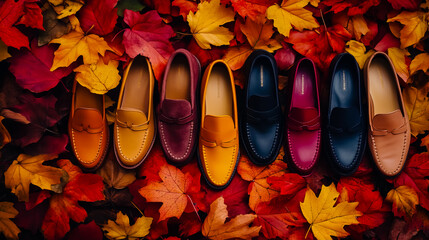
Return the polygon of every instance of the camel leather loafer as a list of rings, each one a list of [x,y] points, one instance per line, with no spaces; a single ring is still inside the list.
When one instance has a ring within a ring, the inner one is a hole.
[[[320,108],[318,88],[318,77],[316,67],[313,61],[307,58],[302,58],[297,63],[291,77],[289,79],[291,85],[289,97],[290,97],[286,130],[287,140],[287,150],[290,165],[294,168],[301,174],[306,175],[310,174],[319,158],[320,152],[321,133],[320,116]]]
[[[388,55],[382,52],[375,52],[367,61],[364,68],[365,76],[365,81],[367,88],[369,125],[368,136],[369,147],[376,165],[382,174],[388,176],[396,176],[402,169],[406,160],[410,143],[410,126],[408,116],[405,108],[397,75],[393,65]]]
[[[138,167],[145,159],[148,155],[154,143],[156,135],[156,126],[153,108],[153,93],[155,81],[150,63],[146,57],[138,56],[130,62],[124,74],[118,101],[114,127],[114,148],[117,159],[120,165],[127,169],[132,169]]]
[[[199,62],[193,54],[184,49],[179,49],[172,54],[166,68],[161,88],[160,101],[157,110],[157,115],[158,131],[161,144],[166,157],[169,162],[175,165],[183,165],[191,160],[195,152],[198,133],[198,124],[197,97],[196,93],[199,82],[201,69]]]
[[[327,152],[329,161],[334,170],[341,175],[350,175],[356,171],[361,161],[365,151],[365,147],[367,143],[367,127],[366,114],[362,100],[363,84],[360,78],[360,68],[354,57],[348,53],[343,53],[336,56],[331,63],[330,70],[330,77],[331,83],[330,88],[329,103],[326,122],[326,132],[325,130]]]
[[[82,86],[75,80],[72,92],[73,93],[71,111],[68,124],[68,128],[72,150],[81,166],[91,171],[96,170],[102,163],[105,157],[108,148],[109,138],[109,130],[105,114],[104,95],[93,94],[86,88]]]
[[[247,75],[248,76],[244,91],[244,109],[240,124],[240,136],[249,158],[252,162],[258,165],[267,165],[273,162],[276,158],[279,152],[284,131],[282,117],[282,112],[279,100],[278,93],[277,66],[274,58],[269,52],[262,50],[257,50],[252,53],[246,61]]]
[[[201,94],[201,109],[202,113],[199,138],[199,147],[198,152],[200,168],[209,186],[215,189],[223,189],[230,183],[237,167],[239,155],[239,139],[237,106],[234,81],[232,72],[225,62],[221,60],[216,60],[208,66],[202,79]]]

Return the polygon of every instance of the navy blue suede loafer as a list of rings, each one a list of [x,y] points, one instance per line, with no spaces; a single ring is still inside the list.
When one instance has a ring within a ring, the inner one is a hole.
[[[360,78],[360,70],[358,64],[352,55],[347,53],[343,53],[336,56],[331,63],[330,70],[330,78],[331,82],[325,135],[328,157],[333,168],[339,175],[351,175],[356,171],[363,157],[367,141],[367,123],[364,105],[362,101],[363,84]]]
[[[258,165],[266,165],[272,163],[276,158],[280,149],[283,135],[283,131],[282,110],[279,102],[278,89],[278,72],[275,60],[269,52],[262,50],[256,50],[246,59],[247,80],[244,91],[244,105],[240,125],[240,133],[243,145],[247,152],[249,159],[254,163]]]

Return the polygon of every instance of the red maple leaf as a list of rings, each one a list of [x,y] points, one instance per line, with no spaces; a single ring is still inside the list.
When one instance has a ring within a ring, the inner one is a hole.
[[[394,9],[399,10],[402,8],[404,8],[408,10],[417,10],[419,6],[422,1],[420,0],[388,0],[388,1],[392,6]]]
[[[295,173],[286,173],[278,177],[268,177],[266,181],[270,184],[273,189],[279,190],[281,195],[285,195],[292,196],[294,195],[302,189],[306,188],[307,184],[305,179],[299,175]]]
[[[350,16],[362,14],[366,13],[370,7],[379,5],[380,4],[380,0],[367,0],[363,1],[359,0],[326,0],[321,2],[322,5],[333,7],[329,10],[335,12],[333,13],[338,13],[344,10],[347,10],[347,14]]]
[[[169,39],[174,36],[174,32],[171,26],[164,24],[161,18],[155,10],[142,14],[128,10],[124,10],[124,22],[131,28],[126,28],[123,35],[123,42],[126,52],[131,58],[135,58],[138,54],[148,57],[151,63],[156,78],[161,79],[162,74],[169,58],[171,54],[174,50]]]
[[[112,32],[116,24],[117,18],[118,18],[116,5],[118,0],[89,0],[86,4],[79,12],[79,18],[82,29],[84,32],[88,32],[90,29],[90,32],[101,36],[104,36]]]
[[[82,222],[87,218],[87,213],[85,209],[79,205],[78,201],[92,202],[104,200],[105,198],[103,193],[104,185],[101,177],[96,174],[84,174],[78,167],[74,165],[68,160],[58,160],[57,164],[69,174],[69,181],[64,187],[62,194],[54,194],[50,199],[50,207],[47,211],[41,228],[46,239],[62,239],[70,229],[69,223],[70,219],[78,223]]]
[[[270,6],[278,2],[277,0],[230,0],[231,4],[234,9],[234,11],[244,18],[248,17],[249,18],[253,20],[256,20],[258,16],[263,15],[265,15],[266,9]],[[224,1],[222,2],[226,2],[228,1]]]
[[[35,29],[45,30],[43,26],[43,18],[42,11],[38,4],[39,0],[25,0],[24,7],[24,14],[21,18],[17,24],[22,24],[26,26],[26,27],[37,28]]]
[[[171,10],[171,1],[169,0],[142,0],[145,6],[150,7],[148,8],[154,9],[160,14],[170,14]]]
[[[19,0],[15,2],[14,0],[7,0],[0,3],[0,39],[7,45],[19,49],[22,47],[28,48],[29,44],[29,41],[27,37],[15,27],[15,25],[24,13],[24,6],[25,0]]]
[[[213,61],[222,58],[226,51],[225,49],[214,47],[211,48],[213,49],[207,50],[203,49],[198,45],[194,39],[192,39],[189,44],[187,49],[197,57],[203,67],[206,66]]]
[[[197,10],[197,3],[193,1],[187,0],[175,0],[172,2],[173,10],[177,9],[178,7],[178,11],[171,11],[173,16],[177,16],[181,15],[186,22],[187,16],[191,10],[194,14]]]

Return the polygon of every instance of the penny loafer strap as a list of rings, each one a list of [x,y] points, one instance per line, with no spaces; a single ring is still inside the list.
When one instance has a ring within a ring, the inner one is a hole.
[[[276,107],[270,110],[263,112],[254,111],[254,110],[247,108],[246,111],[246,117],[248,122],[257,124],[260,123],[275,123],[280,121],[281,119],[281,110],[279,106]]]
[[[233,147],[236,145],[236,136],[235,131],[231,131],[217,132],[211,131],[205,128],[201,128],[200,135],[200,140],[203,145],[207,147],[213,148],[219,146],[224,148],[228,148]]]

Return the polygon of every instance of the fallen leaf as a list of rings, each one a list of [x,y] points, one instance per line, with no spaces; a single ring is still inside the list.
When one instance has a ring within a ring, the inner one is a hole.
[[[402,8],[410,10],[414,10],[418,9],[420,1],[421,0],[388,0],[388,1],[392,6],[394,9],[399,10]]]
[[[19,49],[22,47],[28,48],[29,44],[28,38],[20,31],[14,26],[24,13],[24,6],[25,0],[17,0],[19,1],[11,0],[6,0],[0,7],[0,40],[8,46],[13,47]]]
[[[396,47],[392,48],[388,48],[387,52],[393,64],[398,75],[405,83],[408,81],[409,77],[409,68],[407,64],[407,61],[409,65],[409,53],[406,49],[394,48]]]
[[[199,216],[192,212],[193,213],[184,213],[179,220],[179,229],[180,235],[184,237],[188,237],[193,235],[196,234],[201,231],[202,227],[202,223],[200,218],[199,217]]]
[[[387,49],[395,47],[398,48],[400,47],[400,43],[399,39],[394,36],[394,35],[388,32],[383,37],[377,44],[374,48],[374,50],[384,52],[388,51],[387,50]]]
[[[84,4],[85,3],[81,0],[48,0],[52,5],[54,10],[55,10],[58,15],[57,18],[60,19],[76,14],[81,8]]]
[[[319,25],[316,20],[312,15],[312,12],[303,8],[311,1],[309,0],[283,0],[281,5],[276,4],[267,8],[266,14],[268,19],[274,20],[274,26],[278,29],[279,33],[287,37],[289,37],[290,32],[293,27],[299,31],[303,31],[305,29],[313,29],[319,27]]]
[[[187,17],[187,20],[189,24],[190,30],[199,46],[204,49],[211,49],[210,45],[219,46],[224,45],[228,45],[230,41],[235,37],[228,29],[224,27],[219,26],[232,21],[233,21],[235,14],[232,9],[226,7],[221,5],[219,0],[213,0],[209,2],[205,1],[198,4],[198,9],[196,13],[190,12]]]
[[[342,228],[346,225],[357,224],[359,223],[356,218],[362,215],[356,208],[359,202],[342,202],[334,206],[337,201],[339,194],[336,189],[334,184],[327,187],[323,185],[320,193],[317,198],[315,194],[311,189],[307,189],[304,200],[300,205],[303,215],[310,225],[310,228],[317,239],[321,240],[328,239],[332,239],[331,236],[340,237],[345,237],[350,234]]]
[[[18,84],[22,87],[36,93],[47,91],[55,87],[63,77],[69,75],[72,71],[72,67],[63,68],[59,68],[54,71],[50,71],[52,65],[52,61],[54,57],[55,47],[51,45],[49,45],[38,47],[36,40],[32,41],[30,50],[25,49],[12,57],[9,69],[14,75]]]
[[[132,240],[136,240],[144,237],[149,234],[149,230],[153,219],[152,218],[143,216],[138,218],[132,226],[130,226],[129,220],[128,216],[119,211],[117,215],[116,221],[108,220],[107,224],[103,226],[103,231],[106,231],[105,236],[109,239],[114,240],[127,239]]]
[[[345,28],[353,35],[354,39],[359,40],[370,31],[366,20],[362,14],[352,16],[348,16],[346,12],[344,11],[339,13],[338,13],[335,18],[332,19],[334,25],[335,24],[340,24]]]
[[[403,93],[404,104],[407,111],[411,128],[411,134],[416,137],[419,134],[423,133],[427,130],[429,130],[429,98],[427,95],[429,91],[429,84],[426,84],[425,86],[419,89],[411,86],[404,88]]]
[[[254,21],[261,16],[264,16],[268,7],[278,2],[275,0],[267,0],[269,1],[263,0],[231,0],[231,2],[232,6],[237,13],[244,18],[248,17],[249,18]]]
[[[24,148],[24,153],[31,155],[48,154],[59,154],[67,151],[66,148],[69,142],[69,138],[68,134],[62,134],[58,135],[44,135],[38,142],[30,144]]]
[[[15,217],[18,213],[18,211],[12,206],[15,205],[11,202],[0,202],[0,232],[4,234],[4,236],[8,239],[12,239],[17,240],[19,239],[18,235],[21,231],[20,230],[11,219]]]
[[[140,170],[138,173],[138,177],[144,177],[145,186],[146,185],[151,182],[160,182],[161,180],[160,176],[158,174],[161,168],[167,165],[167,162],[164,154],[162,149],[160,145],[155,144],[149,154],[147,158],[143,163],[141,166]]]
[[[12,56],[8,53],[8,47],[0,38],[0,62],[10,57]]]
[[[94,222],[96,221],[92,221],[86,224],[79,224],[77,227],[70,231],[68,235],[68,240],[80,240],[85,239],[98,240],[102,240],[103,238],[103,233],[99,226]]]
[[[171,1],[169,0],[142,0],[142,3],[146,6],[152,9],[154,9],[160,14],[170,15],[171,13]]]
[[[426,19],[427,13],[420,11],[412,12],[404,11],[394,17],[387,20],[387,22],[391,22],[398,21],[405,26],[400,30],[400,34],[401,48],[405,48],[409,46],[413,45],[419,42],[420,40],[425,34],[428,28],[428,23]]]
[[[365,1],[355,0],[326,0],[322,1],[323,6],[324,5],[333,7],[328,11],[332,11],[336,14],[342,11],[347,10],[347,15],[350,16],[358,15],[367,13],[367,12],[371,7],[376,6],[380,4],[380,0],[369,0]]]
[[[17,196],[19,201],[29,201],[29,193],[30,183],[39,187],[42,189],[52,190],[52,185],[61,183],[60,179],[63,174],[61,169],[56,168],[44,165],[42,163],[56,158],[56,155],[42,155],[32,156],[24,154],[20,154],[16,160],[14,160],[6,172],[4,173],[5,177],[5,186],[11,189],[13,193]]]
[[[243,215],[239,215],[229,221],[230,222],[225,223],[226,219],[228,216],[227,206],[225,205],[223,196],[219,198],[213,202],[210,206],[210,210],[208,215],[205,220],[202,227],[202,234],[209,239],[213,240],[236,239],[236,238],[243,239],[249,239],[258,236],[260,231],[261,227],[249,227],[249,224],[253,222],[257,215],[249,214]]]
[[[267,166],[257,166],[250,162],[247,156],[241,154],[241,158],[237,170],[243,180],[251,182],[248,188],[249,200],[249,206],[253,211],[259,203],[268,201],[279,195],[280,191],[271,187],[267,180],[268,177],[281,176],[286,171],[287,165],[286,163],[280,160],[276,160],[271,164]]]
[[[138,12],[142,11],[145,7],[139,0],[120,0],[116,6],[118,9],[118,15],[122,17],[124,16],[124,10],[127,9],[133,11]]]
[[[96,173],[102,177],[107,186],[112,187],[116,189],[121,189],[125,188],[136,180],[135,173],[133,170],[126,170],[120,167],[116,160],[116,159],[112,150],[110,150],[108,154],[104,163],[103,167],[98,170]]]
[[[108,91],[117,87],[121,79],[121,77],[117,68],[120,62],[114,60],[110,60],[108,64],[104,64],[103,60],[100,58],[97,63],[93,64],[85,64],[78,67],[73,70],[76,74],[76,79],[79,83],[81,85],[89,89],[92,93],[99,94],[104,94],[108,92]]]
[[[180,8],[179,9],[179,15],[181,15],[186,22],[187,19],[187,15],[191,12],[195,13],[198,9],[197,7],[197,3],[193,1],[189,0],[173,0],[172,2],[172,6]]]
[[[410,67],[410,75],[412,75],[418,71],[418,70],[422,70],[423,72],[427,74],[428,73],[429,65],[429,53],[421,53],[416,56],[415,56],[411,62]]]
[[[195,39],[192,39],[189,44],[187,48],[190,52],[194,54],[199,60],[201,64],[202,67],[207,66],[207,65],[215,60],[223,58],[224,55],[226,51],[227,50],[219,47],[214,47],[210,49],[206,50],[207,49],[202,49],[198,44]]]
[[[265,50],[272,53],[276,50],[282,48],[281,44],[274,39],[271,39],[271,37],[274,33],[273,26],[271,21],[266,21],[265,19],[259,20],[257,22],[247,19],[245,24],[241,25],[241,30],[246,36],[249,44],[244,45],[235,47],[230,47],[227,52],[223,59],[225,60],[228,65],[232,70],[236,70],[242,67],[250,54],[255,50],[260,49]]]
[[[148,12],[144,14],[137,13],[129,10],[124,10],[124,22],[131,28],[126,28],[123,35],[123,42],[126,52],[131,58],[135,58],[138,54],[148,57],[151,63],[156,79],[161,79],[162,74],[169,58],[174,49],[169,41],[170,38],[174,36],[174,32],[172,28],[164,23],[158,13],[154,10]]]
[[[8,131],[5,126],[4,126],[2,122],[4,119],[4,117],[2,116],[0,116],[0,149],[1,149],[7,144],[11,142],[11,137]]]
[[[284,173],[283,175],[276,177],[278,176],[271,176],[267,178],[267,181],[273,189],[279,190],[281,195],[287,195],[292,196],[294,195],[301,190],[301,189],[306,188],[307,184],[305,179],[299,175],[295,173]]]
[[[90,32],[100,36],[104,36],[112,32],[116,24],[117,18],[118,18],[116,5],[119,0],[110,0],[106,1],[94,0],[88,0],[85,6],[84,5],[77,15],[80,21],[82,30],[87,33]]]
[[[429,135],[425,136],[427,137],[422,138],[421,143],[421,145],[419,146],[426,147],[427,151],[429,151]]]
[[[363,69],[364,66],[366,61],[375,51],[373,50],[366,51],[366,48],[364,44],[360,42],[353,40],[351,40],[346,43],[345,51],[351,54],[355,58],[358,63],[360,68]]]
[[[42,11],[38,4],[39,0],[25,0],[24,5],[24,14],[18,22],[17,25],[22,24],[28,27],[41,30],[44,30],[43,25],[43,18]]]
[[[158,222],[166,219],[172,217],[176,217],[179,219],[186,207],[188,203],[189,198],[188,191],[192,184],[192,176],[189,174],[185,174],[181,172],[181,170],[171,165],[162,166],[159,172],[159,176],[162,180],[162,182],[152,182],[140,189],[139,192],[148,202],[162,202],[163,204],[159,210],[160,216]]]
[[[55,55],[52,66],[50,70],[53,71],[60,67],[68,67],[72,63],[77,60],[78,56],[83,56],[83,64],[94,64],[98,62],[100,53],[103,57],[107,49],[108,50],[112,50],[108,45],[103,38],[98,36],[94,34],[90,34],[86,35],[78,25],[75,30],[57,39],[52,40],[50,43],[56,43],[61,44],[59,48],[55,51]]]
[[[69,180],[60,194],[57,193],[52,196],[49,201],[49,208],[46,213],[43,221],[41,229],[45,238],[49,240],[59,239],[63,239],[66,234],[70,229],[70,219],[78,223],[82,222],[87,218],[87,213],[85,209],[79,205],[78,201],[88,202],[92,202],[104,200],[105,198],[103,194],[104,185],[100,176],[96,174],[82,173],[82,170],[73,164],[69,160],[61,159],[57,161],[57,165],[67,172],[69,177]]]
[[[419,199],[417,193],[411,187],[404,185],[389,191],[386,197],[386,200],[393,203],[392,209],[395,216],[401,217],[405,216],[411,218],[414,214],[416,211],[416,205],[418,205],[419,201]]]
[[[61,19],[57,19],[57,14],[47,2],[44,6],[45,9],[42,14],[43,14],[43,27],[45,30],[40,32],[38,38],[38,46],[42,46],[48,43],[53,39],[58,38],[70,32],[72,28],[68,18]]]

